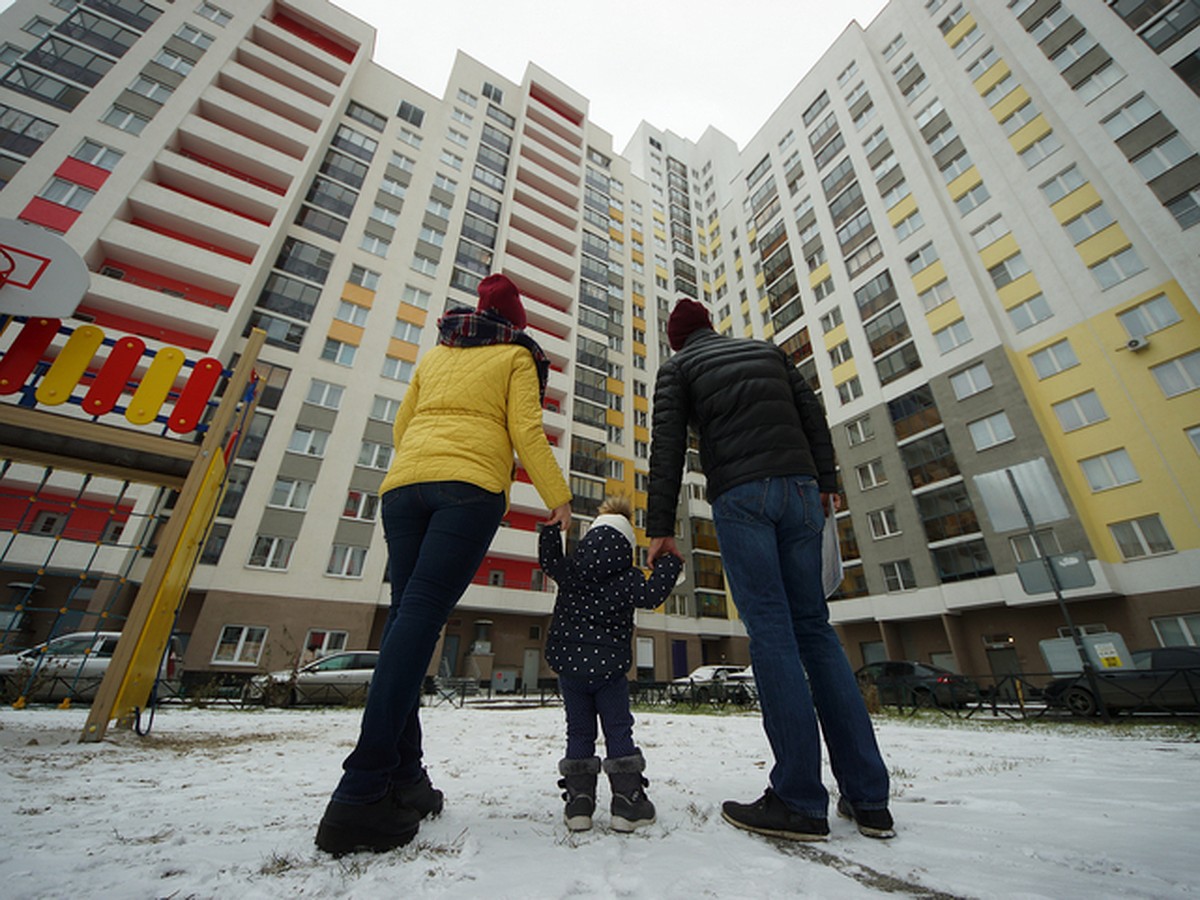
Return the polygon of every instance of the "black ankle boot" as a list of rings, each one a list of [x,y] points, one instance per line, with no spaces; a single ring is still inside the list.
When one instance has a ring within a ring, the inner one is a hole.
[[[429,817],[436,817],[442,810],[444,802],[443,792],[433,787],[427,771],[422,767],[419,779],[415,782],[403,786],[393,785],[392,790],[393,795],[399,805],[415,809],[422,818]]]
[[[601,765],[598,757],[578,759],[562,759],[559,763],[559,771],[564,777],[558,781],[558,786],[564,789],[563,798],[566,802],[564,810],[564,819],[569,831],[584,831],[592,828],[592,815],[594,811],[597,781]]]
[[[609,778],[613,796],[610,808],[612,830],[628,834],[637,828],[653,824],[655,820],[655,807],[646,795],[644,789],[649,783],[642,775],[646,763],[640,751],[634,755],[604,760],[603,767]]]
[[[315,840],[317,847],[335,856],[362,850],[381,852],[402,846],[410,842],[417,833],[421,815],[416,809],[398,804],[394,792],[389,792],[372,804],[354,804],[333,800],[329,802],[318,828]]]

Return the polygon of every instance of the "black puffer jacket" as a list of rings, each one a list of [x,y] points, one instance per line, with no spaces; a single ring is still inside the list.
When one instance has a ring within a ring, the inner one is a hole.
[[[543,529],[539,538],[539,560],[541,568],[558,583],[558,592],[546,647],[546,660],[555,672],[599,684],[627,672],[632,664],[631,646],[635,608],[653,609],[664,602],[675,584],[682,565],[677,557],[667,555],[657,560],[649,580],[632,562],[632,548],[627,538],[614,528],[605,526],[590,528],[570,557],[564,557],[560,529],[557,524]]]
[[[689,423],[699,432],[701,462],[707,481],[707,495],[710,503],[722,492],[741,483],[774,476],[812,475],[823,493],[836,491],[835,459],[829,428],[819,400],[780,348],[764,341],[725,337],[709,329],[698,329],[687,338],[682,349],[660,367],[653,396],[652,441],[650,459],[647,534],[652,537],[673,536],[677,500],[683,473]]]

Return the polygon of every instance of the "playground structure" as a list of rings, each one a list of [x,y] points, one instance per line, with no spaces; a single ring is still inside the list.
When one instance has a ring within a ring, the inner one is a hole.
[[[259,397],[255,365],[266,334],[257,328],[250,333],[232,372],[211,356],[193,360],[177,347],[150,348],[137,336],[110,337],[93,325],[70,326],[50,315],[6,318],[0,327],[16,333],[0,360],[0,413],[0,452],[5,472],[15,463],[85,474],[85,479],[103,477],[177,490],[174,507],[154,538],[156,544],[80,739],[86,742],[102,740],[111,721],[130,727],[150,698],[172,627],[225,487],[229,462],[236,453]],[[8,541],[0,550],[0,565],[28,524],[28,512],[34,508],[37,490],[11,524]],[[68,505],[67,521],[87,506],[79,496]],[[47,572],[44,565],[34,570],[32,585]]]

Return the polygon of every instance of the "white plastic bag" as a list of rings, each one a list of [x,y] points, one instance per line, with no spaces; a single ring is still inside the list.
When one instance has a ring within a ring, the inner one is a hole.
[[[826,600],[837,591],[843,579],[843,567],[833,507],[831,502],[829,509],[825,510],[826,515],[822,538],[822,581]]]

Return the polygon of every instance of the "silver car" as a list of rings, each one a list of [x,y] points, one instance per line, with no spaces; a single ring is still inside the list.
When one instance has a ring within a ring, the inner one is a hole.
[[[6,698],[39,701],[55,701],[66,699],[88,701],[93,700],[120,640],[120,632],[90,631],[66,634],[17,653],[0,655],[0,678]],[[173,685],[176,694],[182,673],[180,645],[177,636],[171,636],[169,646],[161,665],[159,678]]]
[[[250,703],[284,706],[299,704],[351,704],[364,702],[379,655],[378,651],[361,650],[337,652],[295,669],[285,669],[252,677],[243,691],[243,701]]]

